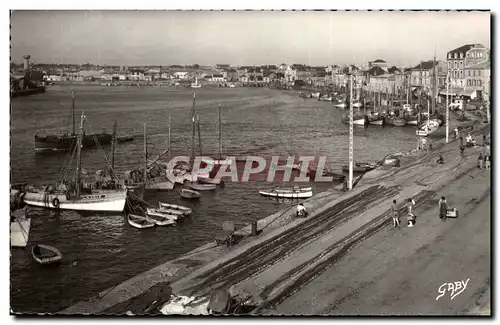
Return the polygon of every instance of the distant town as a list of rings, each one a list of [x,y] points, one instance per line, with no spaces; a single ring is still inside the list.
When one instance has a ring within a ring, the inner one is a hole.
[[[330,85],[339,87],[346,83],[348,74],[355,74],[359,86],[369,91],[391,94],[403,94],[406,77],[410,79],[411,87],[418,87],[432,95],[434,79],[439,92],[444,90],[447,73],[450,73],[452,91],[455,95],[468,97],[472,99],[487,100],[490,93],[490,50],[481,44],[467,44],[448,51],[446,60],[431,58],[411,67],[404,67],[392,65],[382,59],[367,62],[365,66],[347,65],[310,66],[303,64],[286,64],[254,66],[232,66],[228,64],[217,64],[213,66],[194,65],[146,66],[101,66],[88,63],[80,65],[74,64],[34,64],[30,63],[20,64],[11,63],[11,82],[16,82],[25,77],[29,69],[30,80],[47,83],[70,82],[144,82],[149,83],[174,81],[176,85],[190,85],[195,79],[202,84],[211,83],[237,83],[245,85],[266,86],[279,84],[286,87],[297,85],[310,85],[314,87],[324,87]]]

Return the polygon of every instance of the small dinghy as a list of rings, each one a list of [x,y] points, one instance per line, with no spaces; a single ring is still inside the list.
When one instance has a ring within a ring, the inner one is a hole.
[[[204,184],[220,185],[221,183],[221,179],[210,178],[204,177],[198,177],[197,180],[199,183]]]
[[[142,216],[138,215],[130,214],[128,216],[128,223],[133,227],[140,229],[146,228],[150,228],[155,226],[155,222],[149,218],[147,217]]]
[[[190,189],[183,188],[180,192],[181,197],[185,199],[198,199],[201,197],[201,193],[198,192]]]
[[[187,215],[191,213],[192,211],[190,208],[174,204],[170,204],[162,202],[159,202],[159,207],[163,209],[177,210],[182,212],[182,214]]]
[[[212,191],[216,189],[216,185],[210,184],[191,183],[188,185],[190,189],[197,191]]]
[[[62,255],[60,251],[54,247],[46,245],[38,244],[32,247],[32,256],[34,260],[38,263],[43,265],[59,263],[62,259]]]
[[[166,217],[161,214],[154,213],[150,214],[149,211],[147,214],[149,219],[151,219],[156,225],[157,226],[162,226],[171,225],[176,223],[176,220]]]
[[[355,163],[355,164],[353,167],[353,172],[360,173],[364,173],[369,171],[377,167],[377,165],[372,163]],[[342,167],[342,170],[345,172],[349,172],[349,167],[350,166],[346,165]]]
[[[176,221],[184,215],[182,214],[173,214],[168,212],[161,209],[153,208],[147,208],[147,213],[146,211],[147,216],[155,220],[157,219],[155,218],[161,218]]]
[[[291,189],[284,189],[276,188],[268,190],[263,190],[259,191],[259,194],[263,196],[281,198],[288,198],[292,199],[301,198],[307,198],[312,197],[313,193],[313,192],[311,187],[303,188],[298,187],[294,187]]]

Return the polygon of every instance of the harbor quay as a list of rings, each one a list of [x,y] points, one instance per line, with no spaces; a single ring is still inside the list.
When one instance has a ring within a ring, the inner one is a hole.
[[[434,142],[430,151],[412,151],[402,154],[399,167],[382,166],[366,173],[351,191],[342,192],[342,185],[316,195],[304,201],[308,214],[307,218],[297,218],[295,204],[235,232],[236,243],[231,247],[217,245],[215,240],[171,261],[166,262],[102,292],[89,300],[79,302],[61,311],[60,314],[156,314],[173,296],[203,297],[218,289],[227,290],[233,295],[251,294],[255,314],[298,315],[328,314],[345,315],[392,314],[409,315],[428,315],[490,314],[490,224],[490,171],[478,168],[478,155],[485,149],[479,146],[468,148],[461,154],[459,139],[447,143],[442,139]],[[398,228],[392,227],[391,203],[403,203],[410,198],[415,202],[413,227],[408,227],[406,209],[400,205],[399,215],[402,225]],[[449,205],[458,211],[456,218],[440,219],[437,201],[444,196]],[[470,131],[471,135],[480,135],[487,131],[488,124],[476,125]]]

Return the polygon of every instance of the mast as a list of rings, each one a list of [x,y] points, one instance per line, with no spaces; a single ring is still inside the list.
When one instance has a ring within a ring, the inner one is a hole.
[[[219,103],[218,108],[218,120],[219,126],[218,124],[219,142],[219,160],[221,159],[222,155],[222,132],[221,115],[221,107]]]
[[[74,91],[72,91],[72,135],[75,135],[75,98]]]
[[[147,136],[146,123],[144,123],[144,179],[143,177],[144,186],[146,186],[147,182],[147,173],[148,169],[147,158],[148,154],[147,153]]]
[[[353,115],[354,115],[352,102],[353,88],[352,90],[353,77],[351,73],[350,75],[350,94],[349,107],[350,111],[349,118],[349,174],[348,189],[352,191],[353,181]]]
[[[198,131],[198,140],[199,144],[200,156],[204,155],[202,153],[201,133],[200,130],[199,116],[197,114],[196,118],[196,122]]]
[[[113,125],[112,143],[111,160],[111,173],[114,174],[114,160],[116,144],[116,136],[117,122],[115,121]]]
[[[193,90],[193,95],[192,114],[192,151],[191,158],[193,161],[194,164],[195,150],[195,134],[196,130],[195,115],[195,93]]]
[[[433,64],[433,86],[432,109],[434,115],[436,111],[436,105],[437,89],[436,70],[436,62],[437,64],[436,57],[436,53],[434,53]]]
[[[169,111],[168,116],[168,148],[167,146],[168,152],[170,152],[171,146],[171,115]]]
[[[450,142],[449,141],[449,104],[448,100],[449,86],[449,72],[447,72],[446,79],[446,84],[445,82],[446,88],[446,103],[445,101],[446,108],[445,106],[446,112],[446,143]]]
[[[76,179],[76,199],[80,198],[81,182],[81,155],[82,141],[84,125],[85,116],[82,110],[80,129],[80,131],[77,138],[77,158]]]

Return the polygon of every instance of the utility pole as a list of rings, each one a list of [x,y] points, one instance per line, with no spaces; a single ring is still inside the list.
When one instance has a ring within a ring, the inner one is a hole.
[[[450,84],[449,75],[449,71],[447,72],[446,81],[446,143],[450,142],[449,141],[449,102],[448,98],[449,94],[449,82]]]
[[[348,189],[352,191],[353,183],[353,137],[354,139],[353,130],[353,106],[352,102],[353,90],[352,85],[353,87],[353,78],[352,74],[349,74],[350,80],[350,94],[349,107],[350,111],[349,118],[349,178]]]

